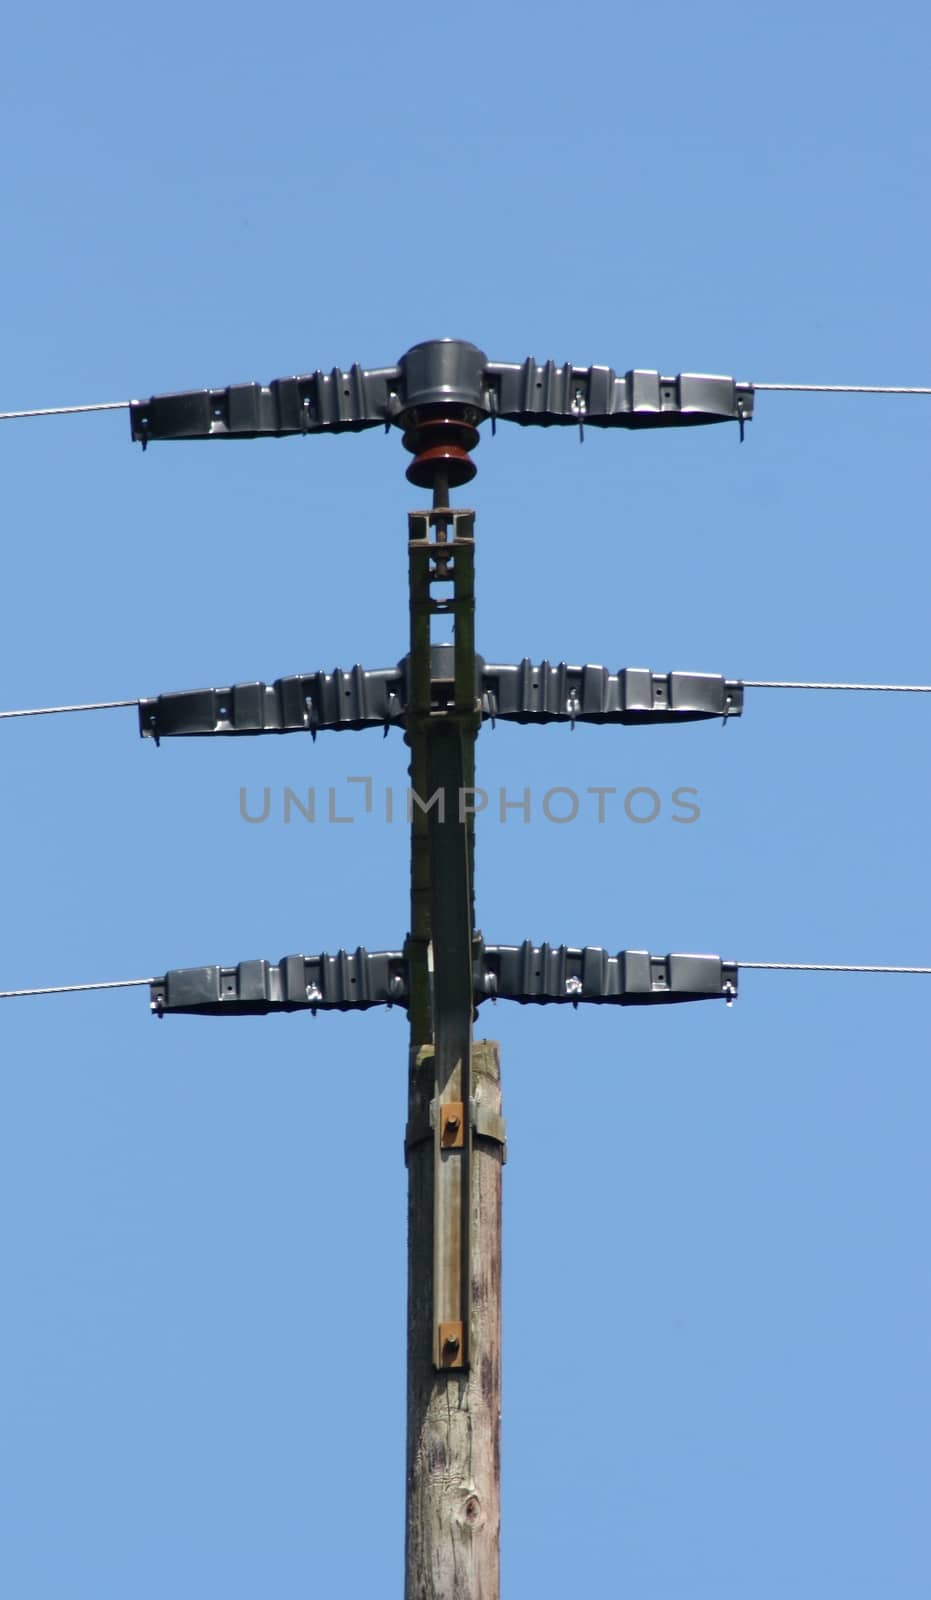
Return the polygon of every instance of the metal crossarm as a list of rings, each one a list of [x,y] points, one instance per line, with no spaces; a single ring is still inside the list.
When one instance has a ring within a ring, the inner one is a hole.
[[[672,723],[741,715],[743,708],[743,684],[717,675],[674,672],[659,674],[642,668],[626,668],[614,673],[602,666],[535,663],[526,658],[517,666],[484,666],[481,677],[483,717],[528,724],[558,722],[630,725]]]
[[[715,998],[734,999],[737,992],[737,964],[709,955],[673,954],[655,957],[644,951],[622,951],[614,955],[599,947],[535,946],[528,941],[519,946],[486,946],[477,979],[481,983],[486,997],[512,999],[522,1004],[579,1003],[634,1005],[673,1003]]]
[[[289,956],[276,963],[260,960],[245,961],[234,966],[209,966],[172,970],[150,985],[151,1009],[158,1015],[173,1012],[206,1015],[254,1015],[301,1010],[355,1010],[406,1002],[408,993],[407,960],[401,952],[369,953],[361,946],[351,953],[344,950],[312,956]]]
[[[579,424],[630,428],[684,425],[729,420],[748,420],[752,414],[753,390],[750,383],[738,383],[729,377],[689,374],[666,377],[650,370],[631,370],[619,375],[611,367],[538,364],[530,357],[522,365],[487,362],[486,369],[491,414],[525,425]]]
[[[284,677],[271,683],[247,682],[225,687],[171,693],[139,700],[140,735],[159,741],[164,737],[214,735],[247,735],[307,731],[314,737],[318,730],[353,730],[402,724],[406,694],[401,668],[368,671],[358,667]]]
[[[429,413],[457,411],[472,428],[489,418],[529,425],[581,425],[630,428],[682,426],[734,420],[742,424],[753,415],[753,386],[728,377],[693,374],[665,376],[655,371],[631,370],[619,375],[612,367],[537,362],[531,357],[522,363],[492,362],[475,346],[458,340],[433,340],[414,346],[392,367],[365,369],[358,365],[274,380],[166,394],[130,402],[132,438],[145,446],[151,440],[261,437],[358,431],[378,426],[420,427]]]
[[[482,720],[540,724],[555,722],[634,725],[672,723],[739,716],[743,711],[744,684],[718,675],[678,672],[659,674],[644,668],[626,668],[614,673],[602,666],[530,661],[529,657],[516,665],[487,665],[477,656],[476,693]],[[335,731],[404,725],[410,701],[409,657],[393,668],[368,671],[360,667],[279,678],[270,684],[258,682],[160,695],[139,701],[139,733],[156,741],[175,736],[240,735],[329,730]],[[438,645],[431,648],[431,674],[434,685],[453,681],[453,645]]]
[[[485,946],[478,942],[472,964],[474,1004],[502,998],[524,1004],[580,1004],[642,1005],[736,998],[738,983],[738,965],[711,955],[675,954],[655,956],[643,951],[609,952],[601,948],[523,944],[515,946]],[[410,992],[408,958],[401,951],[369,952],[361,946],[354,951],[290,956],[276,963],[258,960],[231,966],[207,966],[172,970],[150,984],[151,1009],[158,1015],[174,1013],[202,1015],[262,1015],[274,1012],[369,1009],[375,1006],[408,1005]]]
[[[356,432],[394,421],[400,408],[398,389],[401,374],[398,367],[363,371],[356,363],[346,371],[338,370],[275,380],[267,385],[251,383],[165,394],[129,403],[133,439],[145,445],[152,439],[250,438],[298,434]]]

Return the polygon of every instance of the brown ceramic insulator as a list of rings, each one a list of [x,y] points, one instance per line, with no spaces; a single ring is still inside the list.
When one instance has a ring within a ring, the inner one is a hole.
[[[476,474],[477,468],[467,453],[459,447],[451,444],[437,445],[418,454],[408,467],[406,475],[409,482],[421,488],[434,488],[438,467],[445,466],[448,488],[457,488],[469,482]]]
[[[403,445],[416,456],[407,469],[407,480],[422,488],[433,487],[438,469],[445,467],[449,488],[461,487],[475,476],[477,470],[468,453],[479,443],[478,429],[470,422],[454,416],[442,415],[416,420],[412,418],[403,438]]]

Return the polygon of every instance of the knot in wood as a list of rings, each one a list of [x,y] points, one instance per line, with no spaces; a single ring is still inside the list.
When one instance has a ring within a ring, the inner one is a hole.
[[[485,1516],[481,1500],[478,1494],[473,1490],[468,1493],[463,1502],[459,1520],[461,1524],[473,1529],[477,1529],[483,1526],[485,1522]]]

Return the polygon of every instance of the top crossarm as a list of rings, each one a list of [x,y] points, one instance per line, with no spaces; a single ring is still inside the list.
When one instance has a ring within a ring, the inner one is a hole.
[[[392,367],[366,369],[358,365],[278,379],[266,384],[252,383],[158,395],[129,403],[133,439],[146,445],[150,440],[260,437],[359,431],[380,425],[415,430],[427,419],[453,412],[474,426],[489,418],[529,425],[582,425],[635,428],[750,420],[753,409],[753,386],[728,377],[686,374],[666,377],[655,371],[633,370],[620,374],[610,367],[536,362],[532,357],[521,363],[492,362],[476,346],[458,340],[432,340],[414,346]]]
[[[539,365],[530,357],[522,364],[487,363],[490,415],[525,425],[581,424],[602,427],[636,428],[701,424],[729,420],[746,421],[753,415],[753,389],[750,383],[738,383],[728,377],[692,374],[664,376],[655,371],[632,370],[619,374],[607,366],[582,367],[550,361]]]

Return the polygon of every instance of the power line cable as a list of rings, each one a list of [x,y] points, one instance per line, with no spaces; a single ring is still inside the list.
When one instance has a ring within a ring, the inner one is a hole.
[[[132,402],[122,401],[25,410],[17,410],[0,413],[0,420],[6,420],[105,411],[119,409],[128,409]]]
[[[743,688],[833,691],[931,693],[931,685],[920,685],[774,680],[756,680],[738,679]],[[56,714],[76,713],[106,709],[138,707],[141,701],[136,698],[123,700],[0,711],[0,719],[20,718]]]
[[[931,386],[903,386],[775,383],[752,382],[751,389],[761,392],[803,392],[840,394],[925,395],[931,395]],[[67,406],[17,410],[0,412],[0,421],[126,409],[130,407],[132,401],[120,401]]]
[[[809,384],[767,383],[754,382],[751,386],[754,391],[778,391],[867,394],[931,395],[931,387]]]
[[[743,969],[786,971],[847,972],[877,974],[931,975],[931,967],[907,966],[887,966],[844,964],[751,962],[740,961],[734,964]]]
[[[931,975],[931,966],[861,965],[855,964],[791,963],[738,961],[732,964],[746,970],[799,971],[870,974]],[[49,995],[148,986],[160,980],[152,978],[67,985],[0,991],[0,999]]]
[[[101,709],[121,708],[138,706],[138,699],[116,701],[15,710],[0,711],[0,718],[10,718],[90,711]]]
[[[149,985],[155,980],[147,978],[143,979],[126,980],[23,989],[7,991],[0,991],[0,999],[20,997],[28,997],[64,993],[71,993],[95,990],[108,990]]]
[[[761,688],[784,689],[858,691],[869,692],[907,692],[911,693],[924,692],[931,693],[931,685],[915,685],[835,682],[779,681],[749,680],[740,680],[745,688]]]

